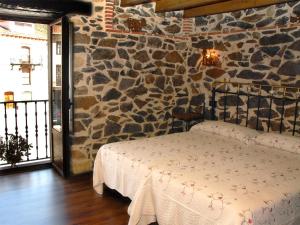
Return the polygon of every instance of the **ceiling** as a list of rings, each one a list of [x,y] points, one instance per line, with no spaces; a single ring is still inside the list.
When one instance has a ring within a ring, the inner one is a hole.
[[[89,15],[91,14],[92,6],[90,2],[83,1],[77,0],[0,0],[0,19],[7,20],[11,20],[27,22],[41,23],[48,24],[60,18],[65,15],[70,14],[78,14]]]
[[[261,7],[276,4],[288,2],[293,0],[121,0],[121,6],[125,7],[130,6],[152,2],[156,2],[156,7],[155,12],[166,12],[171,11],[184,10],[184,17],[187,18],[215,14],[240,10],[251,8]]]

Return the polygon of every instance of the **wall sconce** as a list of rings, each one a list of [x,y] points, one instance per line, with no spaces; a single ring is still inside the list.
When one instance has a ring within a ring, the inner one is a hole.
[[[220,56],[217,52],[216,50],[212,49],[203,49],[202,56],[202,65],[209,66],[217,66],[221,65]]]

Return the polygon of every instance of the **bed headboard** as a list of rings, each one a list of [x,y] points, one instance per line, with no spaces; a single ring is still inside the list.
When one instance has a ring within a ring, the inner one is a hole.
[[[299,109],[298,109],[300,93],[300,87],[275,86],[249,83],[241,83],[226,81],[217,81],[213,83],[211,98],[211,120],[221,120],[238,124],[244,124],[246,127],[250,127],[259,130],[269,131],[290,132],[293,136],[300,134],[299,127],[300,129]]]

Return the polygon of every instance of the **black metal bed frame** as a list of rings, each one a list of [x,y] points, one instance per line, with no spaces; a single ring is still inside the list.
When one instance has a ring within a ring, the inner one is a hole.
[[[255,129],[259,131],[259,123],[261,115],[261,109],[262,107],[261,102],[263,98],[269,99],[269,103],[267,123],[267,130],[269,133],[271,124],[272,116],[272,107],[275,99],[281,101],[280,112],[280,121],[279,132],[282,133],[283,129],[287,101],[295,105],[294,118],[292,124],[292,134],[294,137],[297,131],[299,134],[299,130],[296,130],[299,115],[299,109],[298,109],[300,97],[300,88],[296,87],[278,86],[265,85],[248,83],[242,83],[226,81],[221,82],[217,81],[213,83],[212,90],[211,101],[210,103],[211,107],[211,111],[210,120],[217,120],[216,112],[218,108],[216,100],[218,95],[220,94],[224,96],[224,104],[222,109],[223,113],[223,119],[226,123],[226,118],[228,107],[227,99],[229,95],[236,96],[236,105],[231,107],[236,107],[235,112],[236,112],[235,123],[239,125],[240,113],[240,105],[239,103],[240,97],[244,96],[247,98],[246,121],[246,127],[248,127],[249,121],[249,108],[250,98],[257,98],[256,125]],[[230,90],[229,86],[232,86],[236,91]],[[246,92],[244,90],[246,86]]]

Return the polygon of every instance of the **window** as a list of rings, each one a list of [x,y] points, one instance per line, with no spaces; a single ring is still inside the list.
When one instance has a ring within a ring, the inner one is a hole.
[[[32,100],[32,92],[30,91],[24,91],[22,94],[22,96],[23,100],[28,101]]]
[[[57,41],[56,44],[56,55],[61,55],[61,49],[62,45],[61,47],[61,41]]]
[[[30,72],[28,73],[22,73],[22,85],[31,85],[31,73]]]
[[[32,68],[31,61],[31,51],[30,47],[26,46],[22,46],[21,49],[20,61],[21,65],[20,64],[20,69],[22,73],[22,84],[25,85],[31,85],[31,72]]]
[[[21,49],[20,59],[20,63],[28,63],[29,65],[30,61],[30,47],[26,46],[22,46]]]
[[[21,22],[15,22],[15,25],[18,26],[32,28],[33,24]]]
[[[6,91],[8,92],[4,92],[4,96],[5,102],[13,102],[14,100],[14,92],[10,91]],[[14,108],[14,103],[7,103],[6,106],[7,109]]]
[[[56,86],[61,86],[62,84],[61,85],[62,76],[61,65],[56,65]]]

